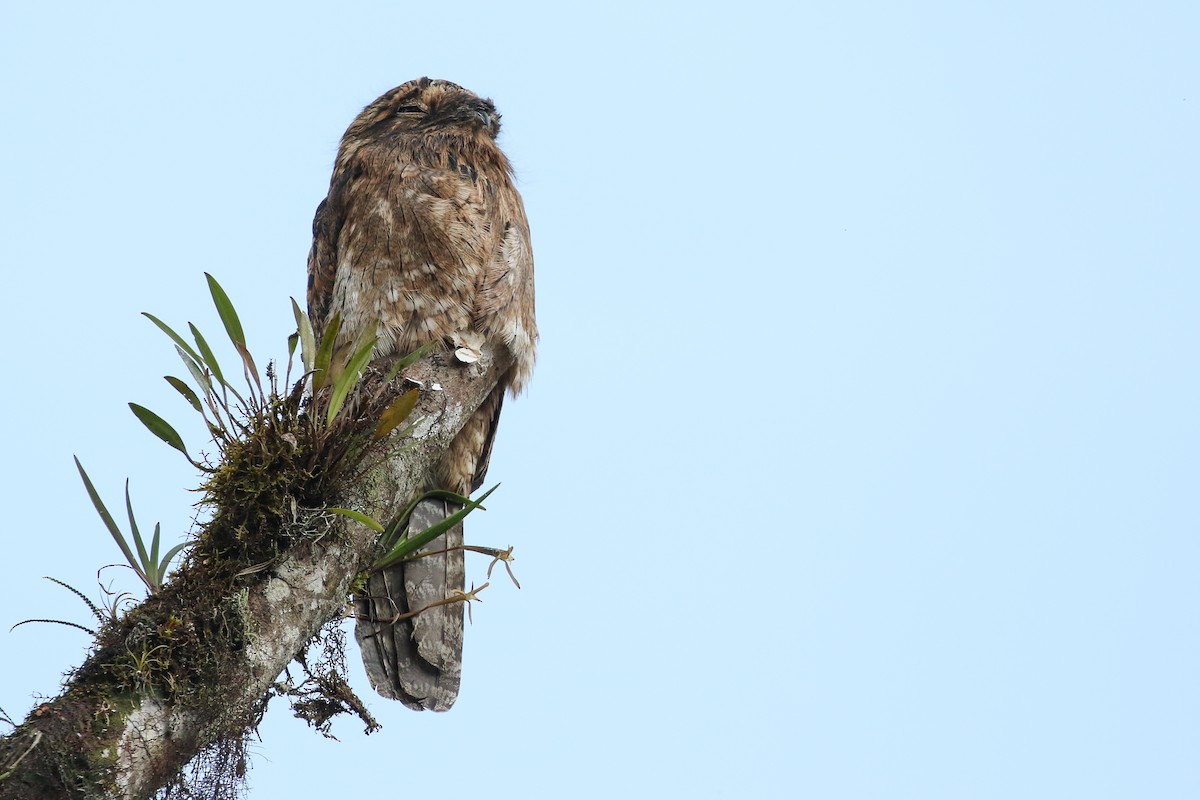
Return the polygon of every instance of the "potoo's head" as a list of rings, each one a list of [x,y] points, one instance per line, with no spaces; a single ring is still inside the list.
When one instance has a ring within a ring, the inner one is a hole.
[[[387,92],[365,108],[347,129],[345,140],[377,139],[392,134],[417,134],[430,131],[459,132],[466,134],[483,134],[494,140],[500,129],[500,116],[491,100],[482,98],[452,82],[423,77],[403,84]]]

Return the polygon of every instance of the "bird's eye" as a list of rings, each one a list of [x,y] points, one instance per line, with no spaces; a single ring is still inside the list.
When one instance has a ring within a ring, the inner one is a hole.
[[[424,113],[424,110],[418,106],[414,105],[405,105],[397,108],[395,112],[397,114],[420,113]]]

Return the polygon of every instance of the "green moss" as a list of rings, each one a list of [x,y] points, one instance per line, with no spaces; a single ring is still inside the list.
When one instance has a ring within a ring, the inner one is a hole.
[[[238,435],[216,439],[221,455],[203,483],[201,505],[212,513],[200,526],[183,565],[159,591],[101,625],[88,658],[70,676],[68,691],[47,705],[47,718],[39,719],[35,710],[27,722],[44,735],[32,774],[47,787],[63,785],[82,796],[113,794],[119,753],[114,738],[146,698],[195,711],[210,722],[205,737],[213,742],[192,763],[190,779],[179,774],[172,784],[173,797],[235,797],[244,783],[246,738],[253,734],[271,696],[289,695],[298,715],[327,735],[331,717],[343,713],[357,714],[372,730],[376,723],[346,684],[340,628],[332,623],[313,642],[325,653],[312,668],[301,658],[306,677],[298,687],[278,686],[248,713],[227,711],[226,677],[239,671],[255,632],[250,624],[249,587],[277,557],[313,534],[299,520],[305,510],[341,505],[343,490],[361,480],[375,447],[374,424],[394,393],[376,374],[359,394],[351,398],[332,426],[325,426],[320,398],[308,408],[298,389],[285,396],[270,394],[264,404],[247,412]],[[15,734],[0,741],[5,746],[20,739]],[[59,793],[33,789],[33,797]]]

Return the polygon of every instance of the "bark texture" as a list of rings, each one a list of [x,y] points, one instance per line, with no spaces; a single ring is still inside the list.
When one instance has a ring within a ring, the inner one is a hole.
[[[236,573],[225,590],[197,609],[187,568],[179,570],[165,588],[125,615],[117,625],[118,635],[101,642],[69,679],[58,697],[35,708],[21,725],[0,740],[0,800],[72,798],[146,798],[173,779],[194,755],[213,742],[240,735],[259,721],[272,684],[328,621],[344,613],[352,580],[376,557],[376,534],[357,522],[294,502],[281,516],[295,543],[267,562]],[[422,385],[421,400],[410,419],[422,421],[404,440],[389,441],[350,497],[328,498],[328,506],[340,501],[385,522],[395,517],[427,483],[429,473],[457,433],[511,363],[506,353],[485,352],[483,360],[467,366],[436,356],[407,368],[405,375]],[[206,652],[197,654],[208,667],[185,674],[172,672],[184,658],[155,660],[162,645],[146,646],[184,629]]]

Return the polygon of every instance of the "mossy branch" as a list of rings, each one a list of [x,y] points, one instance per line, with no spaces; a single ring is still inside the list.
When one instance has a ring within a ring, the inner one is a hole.
[[[60,696],[35,708],[11,733],[0,738],[0,800],[72,798],[147,798],[172,781],[197,752],[242,738],[260,719],[276,679],[327,623],[341,617],[353,580],[379,557],[375,531],[324,509],[346,505],[382,521],[396,518],[425,487],[426,476],[463,425],[511,364],[507,353],[485,350],[483,359],[467,366],[434,354],[405,369],[405,377],[387,380],[388,363],[374,363],[357,390],[348,396],[328,437],[293,423],[307,415],[261,413],[234,437],[235,424],[205,402],[210,430],[226,437],[218,463],[203,465],[210,474],[206,488],[213,515],[170,580],[141,603],[102,627],[91,655],[70,676]],[[420,423],[381,440],[374,438],[384,411],[413,386],[424,386],[411,416]],[[244,400],[216,373],[213,393],[230,391],[246,406],[274,395],[255,384]],[[190,369],[213,356],[204,342],[201,354],[173,335]],[[235,317],[221,314],[232,338],[242,333]],[[298,389],[279,399],[300,405],[304,392]],[[248,371],[253,367],[243,345],[239,350]],[[181,392],[192,406],[195,393]]]

